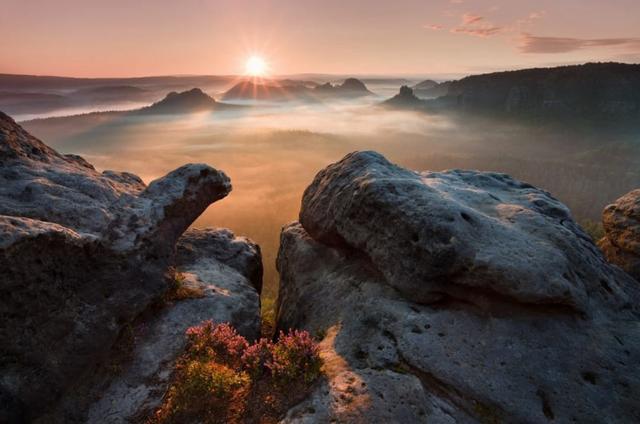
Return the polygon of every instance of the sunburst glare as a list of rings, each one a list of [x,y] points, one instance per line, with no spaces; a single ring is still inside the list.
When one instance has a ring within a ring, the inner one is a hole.
[[[268,70],[268,65],[266,61],[261,57],[256,55],[251,55],[248,59],[245,66],[245,71],[247,75],[255,77],[262,77],[266,75]]]

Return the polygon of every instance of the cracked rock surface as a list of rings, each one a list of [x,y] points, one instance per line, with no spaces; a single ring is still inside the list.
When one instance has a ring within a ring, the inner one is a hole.
[[[277,266],[281,275],[277,322],[279,328],[300,327],[323,337],[321,344],[327,378],[307,400],[290,410],[284,422],[398,422],[637,422],[640,418],[640,373],[636,365],[640,359],[639,289],[633,278],[608,262],[572,218],[566,207],[548,193],[503,174],[471,171],[413,172],[394,165],[375,152],[355,152],[320,172],[303,196],[299,221],[283,228]]]
[[[126,173],[107,171],[101,173],[79,156],[60,154],[26,132],[8,116],[0,112],[0,276],[0,422],[32,420],[53,407],[70,387],[90,375],[94,365],[104,360],[120,333],[143,311],[163,296],[169,287],[165,275],[169,267],[174,265],[175,243],[192,222],[213,202],[226,196],[232,190],[229,178],[222,172],[203,164],[187,164],[146,186],[136,175]],[[228,245],[239,253],[239,264],[224,264],[212,271],[231,278],[228,282],[216,281],[220,286],[242,279],[253,293],[247,295],[246,302],[257,303],[256,280],[262,272],[255,267],[246,277],[241,270],[243,243],[227,233]],[[252,333],[256,332],[252,321],[248,325]],[[189,266],[202,268],[197,260]],[[211,281],[201,273],[203,281]],[[232,295],[244,296],[244,291]]]

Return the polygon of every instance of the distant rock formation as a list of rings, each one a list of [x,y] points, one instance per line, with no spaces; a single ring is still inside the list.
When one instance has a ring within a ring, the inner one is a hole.
[[[423,109],[426,103],[422,100],[415,96],[413,89],[403,84],[400,89],[399,93],[393,97],[381,103],[384,106],[403,109]]]
[[[640,65],[613,63],[590,63],[583,65],[529,69],[470,76],[451,83],[445,96],[433,101],[433,106],[442,108],[489,113],[521,114],[539,116],[562,116],[609,119],[640,119]]]
[[[425,102],[421,105],[410,98],[408,90],[383,103],[391,107],[412,108],[420,107],[429,112],[464,112],[494,117],[507,117],[540,118],[550,120],[578,119],[594,123],[615,125],[624,124],[637,125],[640,120],[640,65],[616,63],[590,63],[583,65],[528,69],[470,76],[456,81],[448,81],[433,86],[430,80],[423,82],[428,88],[418,88],[422,83],[417,85],[411,94]]]
[[[432,99],[444,96],[448,93],[449,88],[452,82],[451,81],[447,81],[440,83],[438,83],[432,80],[426,80],[418,84],[413,87],[414,93],[416,96],[422,99]]]
[[[640,188],[626,194],[604,209],[603,216],[603,226],[606,234],[599,242],[600,247],[609,261],[621,267],[640,282]]]
[[[367,89],[366,85],[361,81],[355,78],[347,78],[342,84],[334,85],[328,82],[318,86],[313,90],[320,95],[347,98],[353,98],[373,95],[373,93]]]
[[[321,422],[635,422],[639,419],[640,373],[636,365],[640,359],[640,287],[630,276],[607,262],[587,234],[575,223],[566,207],[548,193],[503,174],[472,171],[412,172],[392,164],[375,152],[357,152],[322,170],[304,193],[299,222],[283,228],[277,263],[281,278],[277,323],[280,328],[299,327],[323,336],[321,344],[327,379],[309,398],[288,412],[285,423]]]
[[[196,112],[211,111],[218,109],[225,106],[218,103],[211,97],[198,88],[194,88],[190,90],[182,92],[171,92],[163,99],[149,106],[133,112],[139,114],[184,114]]]
[[[296,101],[315,102],[327,99],[336,99],[343,98],[348,99],[372,95],[363,82],[354,78],[348,78],[341,84],[335,85],[328,82],[321,85],[314,85],[311,83],[303,81],[296,82],[291,80],[273,81],[265,81],[259,82],[251,80],[242,81],[236,84],[223,95],[223,100],[254,100],[277,101]]]
[[[225,92],[221,99],[226,100],[239,100],[248,101],[252,100],[269,101],[316,101],[316,99],[312,94],[312,89],[303,84],[294,84],[290,82],[281,84],[276,81],[269,81],[259,82],[250,80],[246,80],[238,83]]]
[[[428,79],[421,82],[417,84],[412,87],[414,90],[427,90],[435,87],[439,85],[436,81]]]
[[[60,154],[26,132],[7,115],[0,113],[0,276],[0,377],[0,421],[30,421],[68,402],[74,387],[92,376],[97,364],[104,363],[122,331],[168,291],[177,240],[193,221],[213,202],[226,196],[232,190],[229,178],[222,172],[203,164],[187,164],[146,186],[137,176],[124,172],[107,171],[100,173],[79,156]],[[242,293],[229,293],[247,299],[228,311],[239,326],[252,335],[258,333],[258,316],[257,279],[261,272],[252,264],[242,265],[242,257],[256,255],[242,252],[255,246],[226,234],[191,234],[183,242],[183,252],[189,244],[200,250],[206,239],[221,238],[214,250],[236,249],[239,256],[225,259],[205,249],[178,263],[201,284],[213,283],[213,271],[205,272],[199,258],[206,256],[245,275],[244,280],[218,266],[215,283],[230,290],[243,285]],[[199,316],[219,316],[222,312],[214,310],[211,298],[209,310]],[[43,422],[70,422],[51,418]],[[185,323],[175,323],[175,332]],[[225,276],[235,279],[222,281]]]

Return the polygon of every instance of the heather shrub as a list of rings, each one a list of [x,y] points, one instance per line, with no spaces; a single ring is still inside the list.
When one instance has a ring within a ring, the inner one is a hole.
[[[263,376],[268,369],[266,368],[266,364],[272,360],[272,353],[274,346],[272,342],[265,338],[261,338],[260,340],[247,348],[242,357],[242,361],[243,369],[248,372],[252,379],[257,379]]]
[[[199,326],[190,327],[187,331],[188,346],[187,355],[194,357],[215,359],[231,366],[239,366],[241,363],[241,357],[248,345],[246,339],[237,333],[235,329],[227,323],[215,325],[212,321],[207,321]]]
[[[209,320],[200,325],[189,328],[186,333],[188,343],[185,352],[178,360],[173,383],[161,407],[149,422],[154,423],[200,422],[208,424],[229,423],[255,423],[277,422],[290,407],[304,399],[311,388],[311,383],[320,376],[321,361],[317,345],[306,331],[290,331],[286,334],[281,331],[279,339],[275,342],[262,338],[251,345],[228,324],[215,324]]]
[[[313,381],[319,376],[322,363],[319,354],[319,348],[307,331],[290,330],[287,334],[280,332],[280,336],[277,343],[273,345],[272,354],[272,358],[266,364],[275,380],[280,384],[285,384],[298,379],[302,379],[306,385]]]

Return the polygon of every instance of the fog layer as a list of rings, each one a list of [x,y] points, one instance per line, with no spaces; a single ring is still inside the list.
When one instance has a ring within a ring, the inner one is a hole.
[[[398,164],[416,170],[439,170],[453,168],[469,168],[504,172],[546,189],[571,207],[575,218],[597,220],[603,207],[620,195],[640,185],[640,148],[635,135],[593,128],[586,129],[526,124],[468,117],[434,116],[416,112],[390,111],[367,105],[342,104],[338,105],[248,107],[238,111],[155,117],[133,117],[120,114],[93,114],[74,117],[24,122],[25,128],[58,150],[82,155],[99,169],[126,170],[137,174],[148,182],[187,162],[204,162],[224,171],[230,176],[234,188],[229,197],[212,205],[195,223],[196,227],[213,226],[230,228],[238,234],[249,236],[262,246],[265,266],[265,296],[274,297],[278,280],[274,265],[281,226],[297,218],[302,192],[320,169],[355,150],[377,150]]]

